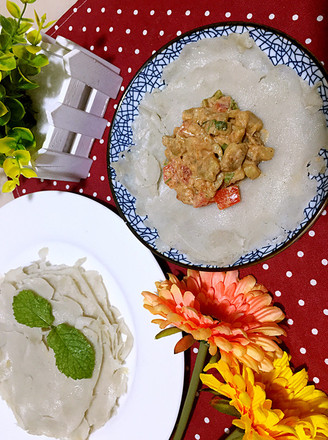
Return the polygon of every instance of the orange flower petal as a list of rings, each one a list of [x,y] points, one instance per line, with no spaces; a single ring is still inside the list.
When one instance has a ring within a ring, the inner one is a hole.
[[[149,292],[143,292],[144,300],[144,306],[154,315],[159,315],[164,319],[156,321],[162,329],[171,324],[191,335],[194,339],[207,341],[210,346],[209,351],[213,356],[219,347],[222,356],[225,352],[230,359],[235,357],[256,371],[262,370],[266,371],[272,367],[272,362],[275,357],[281,357],[282,352],[277,343],[277,337],[286,333],[278,324],[285,316],[279,308],[272,305],[272,299],[264,286],[257,284],[255,278],[250,275],[238,280],[238,271],[218,272],[201,272],[189,269],[181,281],[176,276],[169,274],[168,280],[155,283],[157,288],[157,295]]]

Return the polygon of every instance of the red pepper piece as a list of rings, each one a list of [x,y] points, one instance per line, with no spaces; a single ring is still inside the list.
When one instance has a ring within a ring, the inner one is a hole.
[[[214,198],[216,203],[217,203],[219,209],[224,209],[240,202],[241,200],[240,195],[239,188],[237,185],[234,185],[218,190]]]

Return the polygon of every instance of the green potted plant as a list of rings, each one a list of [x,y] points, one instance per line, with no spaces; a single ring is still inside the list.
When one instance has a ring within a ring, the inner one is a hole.
[[[7,0],[6,5],[10,15],[8,18],[0,14],[0,23],[1,27],[0,36],[0,164],[8,178],[2,188],[2,192],[12,192],[19,183],[20,174],[28,178],[37,176],[32,166],[32,160],[38,149],[33,132],[33,128],[36,122],[31,99],[28,91],[40,87],[34,78],[48,62],[47,56],[42,53],[40,44],[42,39],[41,32],[55,22],[46,23],[46,15],[39,16],[34,10],[35,20],[24,17],[27,5],[37,0],[20,0],[23,5],[22,8],[12,1]]]

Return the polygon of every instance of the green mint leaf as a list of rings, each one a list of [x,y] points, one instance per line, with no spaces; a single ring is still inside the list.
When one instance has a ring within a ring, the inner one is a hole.
[[[48,335],[47,340],[49,347],[52,348],[55,354],[57,368],[68,377],[75,379],[91,378],[92,376],[95,364],[95,353],[94,348],[82,332],[75,328],[63,323],[52,329]]]
[[[54,316],[52,314],[52,309],[51,305],[48,300],[47,300],[33,291],[31,290],[23,290],[13,297],[13,310],[16,321],[22,324],[26,325],[30,327],[37,327],[46,328],[51,326],[54,320]]]

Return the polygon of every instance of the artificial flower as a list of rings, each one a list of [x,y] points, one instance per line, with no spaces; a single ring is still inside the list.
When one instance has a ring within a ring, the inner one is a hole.
[[[274,359],[274,369],[270,372],[256,373],[248,367],[240,365],[236,360],[230,365],[221,359],[216,364],[209,364],[205,367],[204,372],[214,368],[218,371],[223,379],[222,383],[214,374],[201,374],[200,377],[203,383],[222,396],[230,399],[230,405],[239,411],[240,418],[233,421],[234,425],[245,431],[243,440],[322,440],[328,438],[328,398],[325,393],[308,384],[308,375],[305,369],[294,373],[290,366],[290,358],[285,351],[281,359]]]
[[[238,271],[220,272],[200,272],[188,269],[187,275],[180,281],[176,276],[169,274],[169,279],[162,282],[156,282],[157,293],[143,292],[145,308],[155,315],[163,317],[152,321],[164,329],[170,326],[174,326],[187,333],[187,338],[178,343],[183,350],[189,348],[195,340],[206,341],[209,345],[209,353],[214,356],[219,348],[222,359],[226,361],[235,358],[256,371],[270,371],[273,367],[273,360],[277,357],[281,357],[282,351],[277,344],[277,337],[286,333],[278,324],[285,316],[279,308],[272,305],[272,298],[264,286],[256,283],[255,278],[250,275],[239,280]]]

